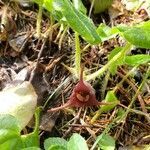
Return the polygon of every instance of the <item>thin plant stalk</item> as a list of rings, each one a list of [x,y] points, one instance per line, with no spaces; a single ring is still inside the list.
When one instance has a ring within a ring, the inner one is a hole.
[[[105,97],[105,94],[108,82],[109,81],[110,73],[108,70],[104,79],[104,81],[102,81],[101,95],[101,96],[102,101]]]
[[[123,55],[125,54],[123,53],[127,53],[132,47],[133,46],[129,43],[128,42],[122,51],[121,51],[116,55],[105,65],[103,67],[97,71],[91,74],[86,76],[86,81],[88,81],[96,78],[97,77],[98,77],[104,74],[106,72],[104,71],[108,71],[106,70],[114,63]]]
[[[81,65],[81,52],[80,45],[79,36],[77,32],[75,32],[75,69],[78,76],[79,77],[80,71],[81,67],[80,69]]]
[[[38,135],[39,129],[40,117],[41,107],[37,107],[35,113],[35,124],[34,133],[37,133]]]

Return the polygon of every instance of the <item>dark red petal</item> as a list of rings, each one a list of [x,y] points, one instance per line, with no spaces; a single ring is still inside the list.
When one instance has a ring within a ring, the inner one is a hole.
[[[83,83],[79,82],[75,87],[69,99],[69,102],[72,107],[79,107],[92,106],[99,105],[99,103],[96,99],[95,92],[91,85],[88,83],[87,82]],[[85,92],[89,95],[89,100],[86,102],[79,101],[77,97],[76,96],[77,92],[78,93],[82,92],[80,93]]]
[[[96,100],[95,91],[93,88],[88,82],[84,81],[83,80],[83,69],[81,72],[80,80],[76,85],[74,88],[72,93],[70,97],[68,102],[63,105],[59,107],[58,107],[48,110],[48,112],[53,111],[57,111],[61,109],[63,109],[67,107],[84,107],[97,106],[101,104]],[[85,94],[89,95],[89,100],[87,101],[81,101],[77,98],[77,94],[79,94],[80,93],[87,93]]]

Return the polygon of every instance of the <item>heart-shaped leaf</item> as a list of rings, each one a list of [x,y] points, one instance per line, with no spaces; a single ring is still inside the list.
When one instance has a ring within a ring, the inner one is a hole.
[[[76,133],[72,135],[68,143],[67,149],[68,148],[67,150],[88,150],[88,149],[85,139],[81,136],[78,134]]]

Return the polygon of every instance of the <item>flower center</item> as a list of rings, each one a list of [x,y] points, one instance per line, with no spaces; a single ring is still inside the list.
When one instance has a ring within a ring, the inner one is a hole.
[[[81,92],[80,92],[76,94],[77,99],[82,102],[87,102],[88,101],[90,96],[89,95],[89,94]]]

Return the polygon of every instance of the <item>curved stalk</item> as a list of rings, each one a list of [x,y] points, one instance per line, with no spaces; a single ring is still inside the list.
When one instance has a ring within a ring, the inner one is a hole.
[[[125,54],[123,53],[127,53],[131,48],[133,46],[129,43],[128,42],[122,51],[121,51],[116,55],[105,65],[100,69],[97,71],[91,74],[86,76],[86,81],[92,80],[95,79],[95,78],[100,76],[103,75],[106,70],[116,61],[123,55]]]

